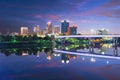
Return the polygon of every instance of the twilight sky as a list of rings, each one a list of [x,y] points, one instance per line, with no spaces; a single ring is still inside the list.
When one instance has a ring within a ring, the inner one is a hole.
[[[66,20],[70,20],[70,25],[77,25],[78,27],[78,32],[81,33],[86,33],[90,32],[90,29],[103,29],[101,28],[109,29],[109,33],[120,34],[120,0],[0,0],[0,32],[5,33],[9,31],[10,32],[20,32],[20,27],[23,26],[29,27],[30,31],[32,31],[33,26],[38,25],[40,25],[40,28],[43,29],[46,27],[46,23],[49,21],[51,21],[53,23],[53,27],[55,25],[61,25],[61,20],[68,19]]]

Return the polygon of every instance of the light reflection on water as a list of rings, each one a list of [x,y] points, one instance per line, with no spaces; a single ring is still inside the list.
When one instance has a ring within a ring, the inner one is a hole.
[[[89,46],[88,44],[74,45],[76,44],[72,45],[67,45],[67,46],[63,44],[61,45],[62,47],[57,46],[58,51],[59,50],[68,51],[72,52],[70,51],[75,52],[80,52],[84,53],[88,52],[94,54],[108,55],[119,56],[120,56],[119,52],[120,48],[118,46],[114,46],[111,42],[111,44],[109,44],[98,43],[93,46]]]
[[[29,48],[31,47],[19,48],[5,48],[0,50],[1,51],[0,58],[0,80],[56,80],[54,79],[61,80],[84,80],[93,80],[91,79],[98,80],[104,80],[108,79],[115,80],[119,80],[120,78],[119,74],[120,70],[120,62],[118,59],[102,58],[90,56],[85,56],[74,54],[69,54],[57,52],[54,52],[54,50],[61,50],[66,51],[77,52],[77,53],[82,52],[84,53],[89,52],[89,47],[86,47],[86,45],[84,45],[84,48],[81,46],[70,48],[67,46],[63,46],[62,49],[60,48],[49,48],[35,47]],[[101,47],[97,48],[92,48],[94,49],[94,53],[90,53],[90,54],[101,55],[107,54],[114,56],[119,57],[119,52],[120,48],[118,46],[117,50],[118,49],[117,55],[118,56],[114,55],[114,48],[112,44],[105,44]],[[67,51],[66,48],[66,47],[68,47]]]

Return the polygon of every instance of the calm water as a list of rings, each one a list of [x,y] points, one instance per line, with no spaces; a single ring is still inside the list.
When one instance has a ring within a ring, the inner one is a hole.
[[[91,52],[89,52],[89,48],[87,48],[84,44],[84,47],[74,47],[64,46],[64,49],[62,45],[62,49],[57,47],[56,48],[36,47],[30,47],[8,48],[4,48],[0,49],[0,80],[120,80],[120,59],[101,58],[98,57],[79,55],[80,54],[82,53],[87,54],[92,54],[106,56],[110,56],[119,57],[120,53],[120,49],[118,46],[117,51],[116,53],[115,49],[114,49],[111,44],[107,45],[106,44],[99,48],[93,48],[93,53]],[[79,54],[73,54],[66,53],[54,52],[54,50],[66,51],[75,52]],[[116,54],[117,52],[117,56]]]

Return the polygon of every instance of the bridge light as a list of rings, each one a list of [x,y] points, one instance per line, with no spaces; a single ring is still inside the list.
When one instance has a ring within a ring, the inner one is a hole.
[[[106,52],[102,52],[100,53],[104,55],[105,53]]]

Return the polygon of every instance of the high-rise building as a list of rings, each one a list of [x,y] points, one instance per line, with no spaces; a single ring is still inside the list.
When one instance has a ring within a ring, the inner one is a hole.
[[[61,32],[62,34],[66,34],[66,33],[68,30],[69,25],[69,21],[65,20],[63,22],[62,20],[61,27]]]
[[[28,35],[28,27],[21,27],[21,35]]]
[[[52,22],[48,22],[47,24],[47,28],[48,34],[52,34]]]
[[[76,35],[77,33],[77,26],[74,26],[70,27],[70,35]]]
[[[100,29],[102,30],[98,30],[97,29],[96,34],[101,35],[107,35],[108,34],[108,30],[104,29]]]
[[[76,35],[77,33],[77,26],[71,26],[73,27],[68,27],[66,34],[67,35]]]
[[[54,26],[54,33],[56,34],[60,34],[60,27],[58,26]]]
[[[35,33],[39,32],[40,28],[39,30],[39,25],[35,26],[33,30]]]

